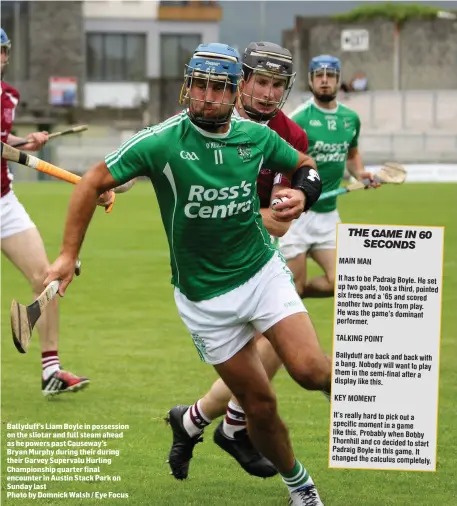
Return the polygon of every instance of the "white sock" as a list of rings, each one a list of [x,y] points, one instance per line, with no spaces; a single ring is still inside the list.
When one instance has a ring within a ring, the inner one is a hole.
[[[231,439],[235,439],[235,433],[241,430],[246,429],[247,426],[245,413],[242,408],[231,400],[228,405],[225,418],[223,424],[223,431],[226,436]]]
[[[201,400],[199,400],[189,408],[185,413],[183,417],[183,424],[185,429],[189,436],[193,437],[203,432],[204,428],[210,424],[212,420],[205,415],[201,407]]]

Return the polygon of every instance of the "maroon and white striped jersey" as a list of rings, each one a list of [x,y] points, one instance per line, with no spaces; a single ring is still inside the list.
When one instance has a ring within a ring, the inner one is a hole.
[[[308,148],[308,139],[305,131],[290,119],[280,110],[277,115],[266,124],[293,147],[301,152],[306,153]],[[262,167],[257,178],[257,191],[259,198],[261,208],[265,208],[270,206],[271,194],[274,184],[280,184],[286,186],[290,186],[290,182],[283,174],[273,172],[266,167]]]
[[[6,143],[13,126],[15,110],[19,101],[19,93],[15,88],[5,83],[2,79],[1,84],[1,141]],[[7,161],[2,158],[1,161],[1,197],[5,196],[11,189],[11,182],[12,178],[8,168]]]

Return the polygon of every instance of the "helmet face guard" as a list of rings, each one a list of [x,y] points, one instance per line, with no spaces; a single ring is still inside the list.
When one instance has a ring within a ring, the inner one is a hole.
[[[338,58],[327,55],[322,55],[312,59],[309,64],[308,81],[309,87],[314,96],[321,102],[331,102],[336,98],[340,84],[341,78],[341,64]],[[330,93],[320,93],[315,90],[314,91],[313,80],[317,76],[324,76],[325,79],[336,77],[336,88],[334,92]]]
[[[252,43],[247,47],[243,56],[243,72],[245,81],[254,80],[248,93],[245,89],[241,94],[241,101],[246,114],[255,121],[266,121],[274,117],[284,105],[294,84],[296,74],[293,70],[292,54],[287,50],[276,44],[268,42]],[[274,87],[282,84],[283,90],[281,96],[275,99]],[[269,112],[263,112],[255,106],[268,108],[274,104],[275,108]],[[263,97],[257,96],[255,92],[259,90],[263,89]]]
[[[238,51],[225,45],[213,43],[213,44],[202,44],[198,47],[190,61],[185,67],[184,82],[181,92],[180,103],[188,105],[188,114],[192,122],[206,129],[217,128],[224,125],[230,120],[236,100],[236,96],[241,75],[241,66]]]

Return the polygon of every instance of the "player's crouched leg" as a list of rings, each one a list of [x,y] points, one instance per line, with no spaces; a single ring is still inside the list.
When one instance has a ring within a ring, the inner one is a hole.
[[[269,339],[279,357],[280,357],[291,377],[303,387],[309,390],[322,390],[326,392],[330,392],[331,362],[330,358],[325,354],[320,346],[318,338],[305,307],[295,289],[290,270],[286,267],[283,259],[278,256],[273,259],[269,279],[265,279],[261,300],[255,314],[254,326]]]

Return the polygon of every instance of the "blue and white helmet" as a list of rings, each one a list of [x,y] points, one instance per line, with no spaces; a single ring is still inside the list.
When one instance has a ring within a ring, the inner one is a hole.
[[[333,100],[336,96],[340,84],[341,74],[341,63],[339,59],[330,55],[321,55],[313,58],[309,61],[308,80],[310,89],[316,98],[325,101]],[[322,95],[318,94],[313,88],[313,76],[322,72],[328,76],[336,76],[337,80],[337,88],[334,93]]]
[[[7,56],[6,60],[2,65],[1,67],[3,71],[3,69],[8,63],[9,56],[11,48],[11,43],[4,29],[2,28],[0,29],[1,39],[1,47],[2,51],[4,50]]]
[[[0,29],[1,37],[1,48],[6,48],[7,50],[7,52],[8,54],[11,48],[11,42],[4,29],[2,28]]]
[[[184,82],[180,99],[181,103],[186,103],[190,105],[192,101],[197,99],[190,97],[189,93],[194,79],[206,80],[207,89],[210,82],[220,82],[225,84],[232,94],[236,93],[242,74],[241,58],[237,50],[225,44],[219,43],[211,43],[207,44],[201,44],[197,47],[185,69]],[[191,106],[188,110],[188,113],[193,122],[205,126],[219,126],[225,124],[230,118],[237,97],[233,97],[230,102],[225,102],[223,97],[217,105],[230,105],[229,113],[218,116],[214,118],[195,117],[191,111]]]
[[[310,60],[309,67],[309,73],[311,74],[316,71],[321,70],[332,71],[338,74],[342,73],[341,72],[341,64],[339,59],[335,57],[328,55],[322,55],[314,57]]]

